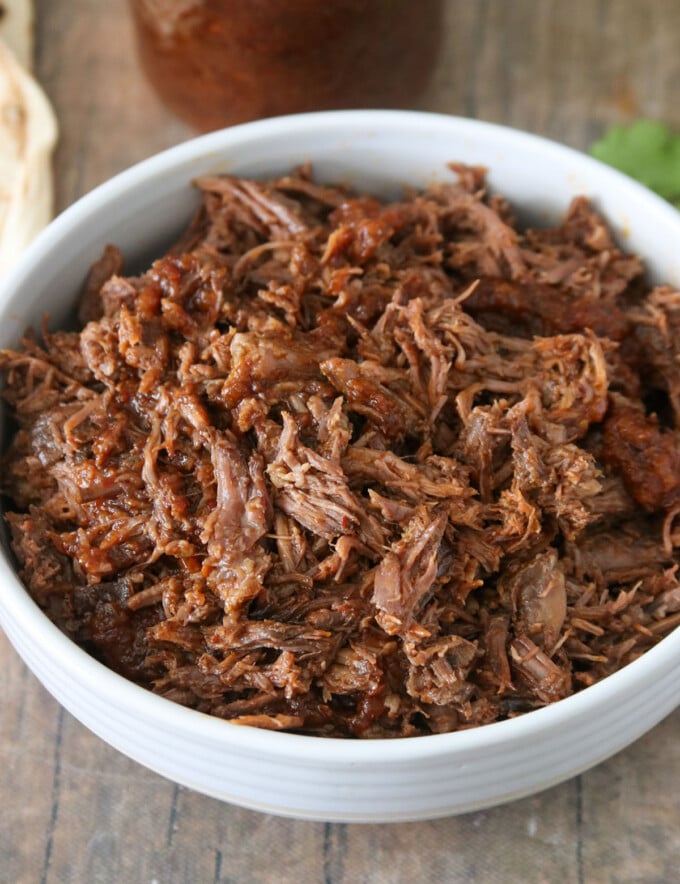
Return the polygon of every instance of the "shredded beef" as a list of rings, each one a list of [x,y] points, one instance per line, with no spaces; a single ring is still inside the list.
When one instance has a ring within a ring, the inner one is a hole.
[[[618,249],[604,221],[583,198],[576,199],[559,226],[520,230],[505,199],[487,194],[483,169],[452,165],[456,178],[394,203],[313,182],[309,167],[265,183],[217,176],[198,180],[204,202],[182,240],[139,277],[124,277],[120,252],[111,246],[91,271],[78,310],[81,330],[27,335],[20,350],[0,353],[7,402],[17,427],[5,451],[2,483],[18,570],[38,604],[75,641],[111,668],[162,696],[240,724],[319,735],[373,738],[439,733],[501,720],[559,700],[632,661],[680,623],[680,522],[680,292],[646,285],[640,260]]]

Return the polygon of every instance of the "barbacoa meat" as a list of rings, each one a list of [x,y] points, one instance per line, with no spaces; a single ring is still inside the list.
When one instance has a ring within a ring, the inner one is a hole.
[[[81,330],[27,335],[20,350],[0,354],[15,430],[4,455],[3,487],[18,569],[36,601],[71,638],[114,670],[169,699],[241,724],[327,736],[398,737],[456,730],[503,719],[561,699],[635,659],[680,622],[678,567],[680,494],[678,292],[646,285],[641,261],[617,248],[604,220],[580,197],[556,227],[522,231],[502,197],[487,194],[483,170],[456,165],[454,178],[395,203],[315,183],[308,167],[267,183],[214,176],[197,181],[204,203],[181,241],[139,277],[124,277],[121,253],[111,246],[90,273],[78,311]]]

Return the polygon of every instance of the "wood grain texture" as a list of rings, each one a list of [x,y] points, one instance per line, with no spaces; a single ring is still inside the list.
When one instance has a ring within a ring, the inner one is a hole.
[[[1,699],[0,730],[0,884],[80,884],[196,882],[366,884],[429,882],[669,882],[680,878],[680,710],[623,753],[582,776],[546,792],[505,807],[434,822],[388,826],[323,825],[284,820],[234,808],[176,786],[136,765],[94,737],[59,707],[27,671],[0,634]],[[425,108],[511,124],[584,149],[607,125],[640,116],[659,117],[680,130],[680,4],[675,0],[448,0],[444,56]],[[62,137],[56,161],[58,208],[127,166],[192,134],[160,105],[138,72],[125,0],[38,0],[37,72],[58,112]]]

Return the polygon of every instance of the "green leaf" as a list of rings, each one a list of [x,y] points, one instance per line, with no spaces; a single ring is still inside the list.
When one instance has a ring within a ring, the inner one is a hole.
[[[675,134],[661,122],[643,119],[628,125],[610,127],[601,139],[592,144],[590,151],[593,156],[633,177],[676,205],[680,209],[680,134]]]

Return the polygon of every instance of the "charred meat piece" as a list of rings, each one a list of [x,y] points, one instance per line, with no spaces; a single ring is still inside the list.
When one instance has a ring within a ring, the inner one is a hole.
[[[575,298],[565,297],[557,286],[536,282],[512,280],[495,277],[481,277],[476,287],[466,301],[465,307],[482,325],[493,330],[528,337],[535,335],[545,336],[578,332],[589,329],[599,336],[620,341],[630,332],[631,324],[624,312],[617,307],[586,296]]]
[[[680,436],[674,431],[664,431],[660,429],[656,420],[647,416],[640,407],[615,400],[610,407],[604,423],[603,438],[603,458],[622,478],[631,496],[648,511],[666,510],[675,506],[680,499]]]

